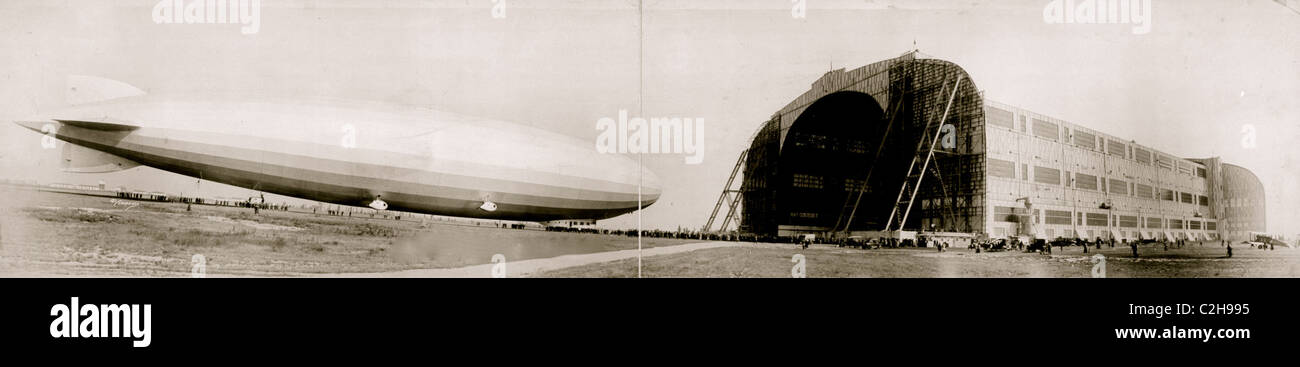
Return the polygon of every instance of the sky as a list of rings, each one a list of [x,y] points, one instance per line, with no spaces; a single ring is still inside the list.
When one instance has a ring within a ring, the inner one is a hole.
[[[1043,19],[1048,0],[975,1],[871,1],[787,0],[575,1],[471,0],[449,1],[261,1],[257,33],[243,35],[238,24],[156,24],[151,13],[157,0],[93,1],[6,0],[0,8],[0,120],[14,120],[63,106],[63,85],[66,75],[93,75],[127,82],[150,93],[296,95],[369,100],[422,106],[538,127],[594,142],[599,135],[595,121],[627,111],[632,116],[704,119],[704,162],[691,166],[681,154],[642,155],[639,159],[665,183],[660,201],[640,213],[644,229],[697,229],[704,224],[738,157],[759,125],[830,69],[852,69],[915,49],[962,66],[988,98],[1093,128],[1187,158],[1218,156],[1254,171],[1264,183],[1268,198],[1268,225],[1271,232],[1300,233],[1300,196],[1300,124],[1300,12],[1274,0],[1151,1],[1150,32],[1135,35],[1134,24],[1051,24]],[[59,174],[57,150],[41,150],[38,135],[6,123],[0,125],[0,177],[91,184],[101,181],[134,189],[218,196],[249,196],[249,190],[193,179],[145,167],[109,174]],[[633,213],[601,222],[604,228],[635,228],[638,217]],[[807,5],[802,17],[793,16],[800,4]]]

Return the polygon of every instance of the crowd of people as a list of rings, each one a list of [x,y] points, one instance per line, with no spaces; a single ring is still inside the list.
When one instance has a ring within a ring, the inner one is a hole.
[[[642,237],[747,242],[789,243],[806,248],[812,244],[827,244],[868,249],[891,248],[927,248],[932,247],[941,252],[951,247],[951,241],[935,240],[922,236],[915,239],[904,239],[885,237],[865,238],[856,236],[832,238],[821,236],[774,237],[749,234],[721,233],[709,233],[685,230],[672,231],[656,230],[616,230],[589,228],[561,227],[547,227],[546,231],[575,232],[636,237],[639,233]],[[971,240],[967,248],[976,252],[1018,251],[1050,254],[1054,251],[1062,251],[1069,247],[1079,247],[1084,254],[1094,250],[1099,251],[1103,248],[1130,247],[1133,256],[1138,257],[1138,245],[1152,243],[1160,245],[1164,250],[1184,248],[1192,242],[1186,239],[1163,240],[1143,239],[1131,241],[1127,239],[1103,238],[1086,239],[1076,238],[1071,239],[1059,237],[1053,240],[1035,239],[1024,241],[1016,237],[1007,238],[988,238]],[[1221,245],[1227,252],[1227,256],[1231,257],[1232,250],[1231,243],[1221,240]],[[1204,246],[1204,241],[1196,241],[1197,245]]]

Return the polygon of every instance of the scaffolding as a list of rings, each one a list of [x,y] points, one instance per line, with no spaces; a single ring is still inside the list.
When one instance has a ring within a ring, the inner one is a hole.
[[[922,139],[918,139],[916,152],[909,167],[898,196],[893,205],[887,222],[884,231],[889,232],[893,229],[902,229],[910,214],[913,203],[927,173],[927,169],[932,168],[935,176],[942,176],[937,164],[932,166],[935,148],[939,141],[942,129],[945,125],[962,79],[959,74],[953,82],[948,101],[939,120],[930,119],[923,131]],[[946,94],[948,77],[946,74],[941,87],[940,95]],[[918,161],[922,164],[920,170],[916,170]],[[942,180],[939,180],[939,185],[942,190]]]
[[[737,215],[737,205],[740,203],[742,191],[739,189],[733,189],[737,176],[745,161],[748,150],[742,151],[733,169],[727,183],[702,231],[706,233],[710,232],[713,224],[718,214],[724,203],[728,206],[728,210],[719,229],[720,232],[726,232],[729,224],[734,220],[738,224],[740,220]]]
[[[908,120],[913,128],[921,128],[920,133],[911,143],[919,145],[929,138],[941,138],[928,153],[914,150],[918,154],[927,154],[932,157],[928,170],[914,172],[917,176],[906,178],[915,180],[920,184],[914,186],[916,199],[904,204],[912,206],[911,213],[895,220],[890,229],[931,230],[971,233],[983,231],[984,218],[985,172],[984,159],[985,152],[983,98],[973,84],[960,68],[950,63],[937,60],[918,60],[898,64],[893,75],[896,83],[909,92],[902,96],[910,111]],[[942,121],[934,129],[941,129],[945,125],[952,126],[950,131],[938,131],[945,136],[928,136],[930,122],[938,118]],[[922,182],[919,175],[928,174],[935,179]],[[896,205],[883,210],[893,211],[897,209]],[[952,82],[959,79],[961,83]]]

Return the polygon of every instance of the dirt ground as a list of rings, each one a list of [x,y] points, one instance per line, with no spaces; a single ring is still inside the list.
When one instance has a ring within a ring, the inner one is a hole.
[[[307,213],[263,210],[255,216],[250,209],[195,205],[187,212],[185,204],[131,201],[101,197],[17,190],[10,190],[0,209],[0,276],[17,277],[98,276],[191,276],[193,255],[203,255],[208,276],[295,276],[334,273],[360,273],[459,267],[490,263],[494,254],[501,254],[509,261],[632,249],[636,247],[636,237],[499,228],[487,220],[480,226],[434,221],[423,223],[419,221],[330,216]],[[682,240],[644,238],[643,247],[689,243]]]

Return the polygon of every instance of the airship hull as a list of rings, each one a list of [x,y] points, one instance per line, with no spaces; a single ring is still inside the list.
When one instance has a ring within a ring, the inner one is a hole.
[[[379,198],[392,210],[452,216],[523,221],[544,221],[568,219],[603,219],[627,213],[654,203],[660,194],[655,177],[624,156],[596,154],[593,145],[529,127],[426,110],[374,104],[349,105],[324,102],[297,102],[183,101],[140,97],[75,108],[18,123],[38,132],[47,124],[57,125],[53,136],[69,143],[117,156],[140,164],[188,176],[276,194],[350,206],[367,206]]]

